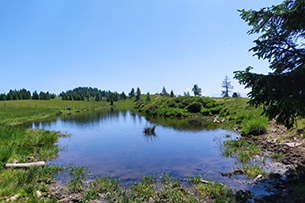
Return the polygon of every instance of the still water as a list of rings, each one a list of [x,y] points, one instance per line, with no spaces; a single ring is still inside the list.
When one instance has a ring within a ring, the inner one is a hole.
[[[240,185],[227,177],[221,176],[221,172],[229,172],[236,167],[236,159],[223,157],[221,153],[221,143],[227,139],[228,135],[233,138],[239,135],[230,131],[219,129],[208,130],[198,127],[194,128],[178,127],[172,127],[164,124],[167,119],[163,119],[162,124],[152,123],[144,117],[128,112],[96,113],[81,115],[73,115],[66,117],[60,117],[53,121],[33,123],[31,128],[37,128],[55,131],[59,131],[71,135],[68,137],[59,139],[58,144],[63,149],[59,154],[58,158],[49,162],[49,164],[56,164],[64,166],[75,165],[89,167],[91,172],[92,177],[114,176],[124,183],[135,181],[144,176],[149,175],[156,175],[157,177],[164,173],[170,175],[174,178],[186,179],[187,177],[200,175],[204,179],[217,181],[239,189]],[[155,136],[149,136],[144,133],[144,128],[153,126],[157,125],[155,131]],[[178,124],[180,120],[170,120],[169,122]]]

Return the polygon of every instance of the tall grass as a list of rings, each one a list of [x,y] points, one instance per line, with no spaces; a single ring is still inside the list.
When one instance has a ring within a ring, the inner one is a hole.
[[[243,98],[234,98],[227,100],[224,103],[223,109],[220,112],[220,116],[225,118],[225,119],[234,123],[235,123],[235,125],[239,126],[243,135],[260,135],[266,132],[268,125],[268,119],[266,116],[262,115],[263,109],[259,107],[257,107],[249,106],[247,102],[250,100]]]
[[[41,130],[33,130],[18,126],[0,126],[0,169],[0,201],[4,200],[12,196],[17,195],[18,201],[20,202],[37,199],[36,194],[35,196],[37,190],[42,191],[48,190],[43,186],[45,182],[50,182],[54,175],[54,170],[50,170],[49,166],[43,167],[32,167],[28,169],[9,169],[3,167],[5,163],[20,162],[28,162],[44,160],[48,160],[56,157],[60,149],[55,144],[58,138],[63,135],[56,132],[52,132]]]
[[[268,123],[268,119],[265,117],[259,117],[255,118],[251,118],[250,120],[243,120],[243,122],[241,124],[241,129],[242,129],[241,133],[244,135],[259,135],[263,134],[267,131]]]
[[[16,161],[21,162],[43,160],[47,160],[56,156],[59,150],[59,148],[53,144],[57,141],[58,137],[63,136],[63,135],[56,132],[52,132],[48,131],[27,129],[23,127],[18,126],[12,127],[8,127],[4,126],[0,128],[0,157],[1,157],[0,161],[2,165],[5,162],[11,162]]]

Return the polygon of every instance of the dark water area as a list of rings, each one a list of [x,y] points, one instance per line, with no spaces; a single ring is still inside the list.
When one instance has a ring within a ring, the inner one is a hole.
[[[191,176],[201,175],[203,179],[216,181],[230,186],[234,189],[244,189],[246,186],[239,183],[239,181],[222,176],[220,172],[229,172],[236,168],[238,164],[234,158],[227,158],[222,156],[221,150],[222,142],[228,139],[234,139],[238,134],[231,131],[220,129],[207,129],[191,123],[188,125],[185,124],[186,120],[178,120],[168,119],[168,123],[172,123],[172,125],[166,125],[166,118],[161,122],[151,119],[146,118],[130,112],[120,112],[102,113],[95,112],[90,114],[78,114],[62,117],[58,117],[55,121],[33,123],[31,127],[36,128],[62,132],[71,135],[68,137],[59,139],[58,144],[63,149],[59,154],[58,158],[49,162],[49,164],[57,164],[63,166],[68,166],[72,165],[89,167],[91,178],[110,176],[117,177],[121,183],[131,183],[138,180],[142,177],[148,175],[155,175],[159,177],[163,174],[171,175],[173,178],[186,179]],[[155,131],[155,135],[146,135],[143,129],[156,125]]]

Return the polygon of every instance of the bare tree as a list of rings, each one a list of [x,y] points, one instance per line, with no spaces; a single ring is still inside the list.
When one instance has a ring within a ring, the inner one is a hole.
[[[223,89],[221,95],[224,97],[229,97],[229,93],[233,88],[233,86],[232,86],[228,76],[226,75],[222,83],[222,88],[224,88],[224,91]]]

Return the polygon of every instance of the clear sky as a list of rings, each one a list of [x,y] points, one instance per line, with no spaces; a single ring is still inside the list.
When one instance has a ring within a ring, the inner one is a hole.
[[[151,93],[161,92],[164,86],[169,93],[172,89],[175,94],[183,95],[187,90],[192,94],[191,88],[196,84],[201,87],[203,95],[212,96],[220,96],[222,80],[228,75],[235,91],[244,96],[248,92],[233,79],[233,70],[243,70],[248,66],[253,66],[255,72],[265,73],[269,71],[267,62],[259,60],[247,51],[254,45],[253,40],[258,36],[250,36],[245,33],[251,28],[240,17],[236,9],[256,9],[281,3],[280,0],[131,0],[30,0],[23,1],[0,0],[0,93],[7,93],[11,89],[18,89],[25,88],[31,91],[48,91],[55,94],[78,87],[95,87],[102,90],[108,90],[129,93],[131,89],[139,87],[142,93]]]

